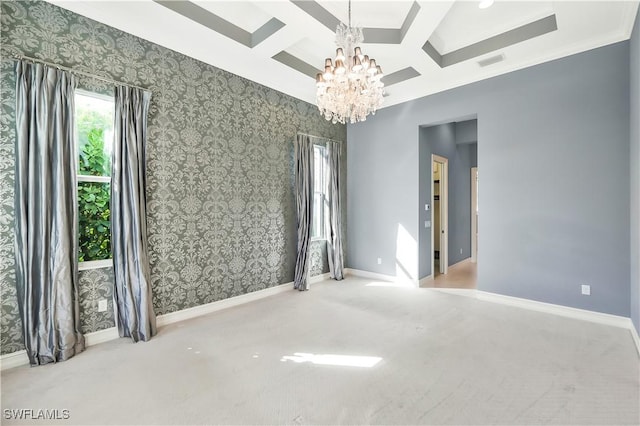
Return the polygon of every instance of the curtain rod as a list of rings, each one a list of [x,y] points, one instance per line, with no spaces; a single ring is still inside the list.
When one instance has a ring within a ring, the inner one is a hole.
[[[301,132],[297,132],[297,135],[302,135],[306,136],[320,139],[324,139],[330,141],[338,143],[342,143],[344,142],[325,137],[319,136]]]
[[[104,77],[92,74],[84,71],[76,70],[72,68],[35,58],[19,54],[13,55],[15,59],[26,60],[34,63],[38,63],[46,65],[75,74],[82,75],[105,82],[117,85],[124,85],[130,87],[147,91],[149,91],[149,89],[142,87],[118,81]]]

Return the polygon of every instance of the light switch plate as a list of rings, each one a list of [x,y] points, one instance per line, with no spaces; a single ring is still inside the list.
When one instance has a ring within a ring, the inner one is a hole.
[[[590,285],[583,285],[585,284],[581,285],[581,289],[582,295],[590,295]]]

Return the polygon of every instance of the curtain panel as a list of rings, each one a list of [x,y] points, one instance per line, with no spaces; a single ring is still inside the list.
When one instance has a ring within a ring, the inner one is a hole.
[[[114,304],[116,308],[116,323],[121,337],[131,337],[134,342],[149,340],[156,332],[156,319],[153,307],[148,250],[146,211],[146,157],[147,118],[151,96],[150,92],[135,88],[123,86],[116,86],[115,92],[114,147],[112,153],[111,224],[115,284],[114,289]]]
[[[309,253],[311,238],[311,231],[313,216],[313,200],[314,180],[313,175],[314,165],[313,167],[314,156],[313,143],[308,135],[298,134],[294,144],[294,175],[297,217],[297,254],[294,277],[294,288],[303,291],[309,289],[308,277],[309,267]]]
[[[330,274],[331,279],[342,280],[344,277],[343,241],[342,228],[341,203],[340,197],[342,186],[340,173],[341,155],[341,147],[339,143],[332,141],[327,141],[327,157],[329,178],[328,187],[328,213],[327,217],[328,227],[327,251]]]
[[[15,189],[16,279],[17,293],[26,350],[31,366],[66,360],[84,350],[84,336],[80,333],[79,310],[78,270],[76,157],[74,143],[74,92],[76,84],[74,76],[58,69],[41,64],[17,61],[15,69],[16,77],[16,120]]]

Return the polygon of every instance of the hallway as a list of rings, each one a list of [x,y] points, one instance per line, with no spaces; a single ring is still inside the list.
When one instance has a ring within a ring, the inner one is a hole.
[[[421,286],[423,288],[448,288],[471,289],[476,289],[477,273],[477,263],[473,263],[470,259],[466,259],[448,268],[448,274],[438,274],[434,279],[432,278],[425,281]]]

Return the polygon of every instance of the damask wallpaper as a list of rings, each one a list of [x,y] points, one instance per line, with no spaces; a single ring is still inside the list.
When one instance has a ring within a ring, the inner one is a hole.
[[[292,281],[295,262],[295,208],[293,194],[293,141],[298,131],[342,141],[346,141],[346,127],[324,121],[314,106],[170,50],[44,2],[1,1],[1,7],[0,194],[0,240],[1,354],[23,349],[16,299],[13,244],[13,200],[15,95],[12,55],[23,54],[127,83],[148,88],[153,92],[149,118],[147,163],[148,232],[155,311],[160,315]],[[108,268],[80,272],[81,325],[85,333],[114,326],[111,301],[112,271]],[[328,271],[324,242],[315,242],[312,247],[312,275]],[[103,92],[110,87],[96,80],[80,77],[78,86]],[[97,313],[97,300],[109,299],[109,311]],[[342,177],[346,177],[346,147],[343,143]]]
[[[115,322],[113,306],[113,268],[100,268],[79,272],[79,295],[81,330],[84,334],[105,329],[115,326]],[[104,312],[98,312],[98,302],[103,299],[107,299],[108,309]]]

